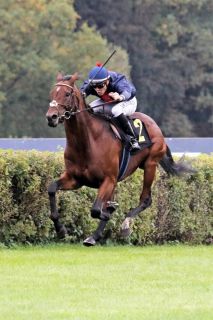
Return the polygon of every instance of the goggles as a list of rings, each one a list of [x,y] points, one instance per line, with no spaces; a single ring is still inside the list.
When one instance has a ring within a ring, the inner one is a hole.
[[[93,88],[96,88],[100,89],[104,88],[105,84],[106,86],[106,81],[99,83],[95,83],[91,84]]]

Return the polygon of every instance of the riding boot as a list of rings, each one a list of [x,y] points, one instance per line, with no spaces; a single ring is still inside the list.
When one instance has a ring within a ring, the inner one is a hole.
[[[123,114],[123,113],[116,117],[118,123],[121,127],[125,133],[131,137],[131,151],[137,151],[141,149],[138,142],[133,129],[127,117]]]

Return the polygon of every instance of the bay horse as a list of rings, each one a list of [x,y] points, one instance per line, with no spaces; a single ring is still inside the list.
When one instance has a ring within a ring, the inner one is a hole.
[[[130,175],[138,168],[144,169],[144,174],[143,185],[138,206],[130,210],[126,216],[122,224],[121,229],[123,236],[128,236],[131,231],[131,226],[135,217],[142,211],[149,207],[152,201],[151,194],[151,188],[155,175],[157,166],[159,163],[168,174],[178,175],[189,170],[183,164],[175,163],[161,131],[153,119],[142,113],[135,113],[134,116],[142,122],[146,129],[151,141],[151,145],[130,156],[129,162],[123,175],[118,180],[119,174],[119,166],[121,159],[123,147],[121,140],[116,137],[109,122],[91,112],[86,103],[83,95],[74,82],[78,79],[77,72],[73,75],[68,77],[57,76],[57,82],[50,93],[50,102],[46,117],[49,126],[55,127],[60,123],[64,123],[66,138],[66,145],[64,153],[65,170],[58,180],[51,183],[48,188],[51,214],[50,217],[54,224],[57,235],[61,238],[65,237],[66,233],[66,229],[59,219],[59,215],[56,204],[56,194],[57,190],[74,190],[86,186],[98,189],[97,196],[91,208],[91,216],[100,220],[97,228],[93,234],[83,241],[84,245],[89,246],[95,245],[97,241],[101,239],[102,233],[112,213],[116,208],[116,204],[113,197],[116,186],[118,182],[123,180]]]

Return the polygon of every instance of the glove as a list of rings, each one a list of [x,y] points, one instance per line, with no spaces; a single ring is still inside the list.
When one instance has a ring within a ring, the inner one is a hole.
[[[123,101],[124,100],[124,96],[119,94],[120,93],[114,92],[110,92],[109,95],[112,99],[113,97],[113,100],[118,101]]]
[[[83,90],[81,93],[84,99],[85,99],[87,95],[86,94]]]

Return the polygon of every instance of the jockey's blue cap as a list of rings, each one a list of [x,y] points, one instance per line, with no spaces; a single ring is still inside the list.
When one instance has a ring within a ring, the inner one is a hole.
[[[95,66],[95,67],[91,69],[91,72],[90,70],[88,77],[90,82],[91,81],[93,83],[100,83],[106,80],[110,77],[108,72],[106,68],[104,67],[99,66]]]

